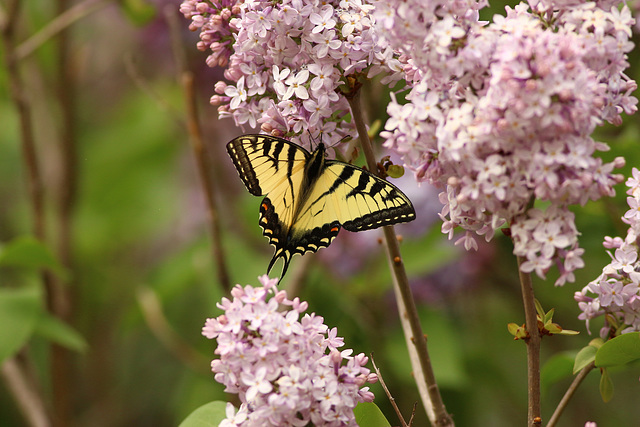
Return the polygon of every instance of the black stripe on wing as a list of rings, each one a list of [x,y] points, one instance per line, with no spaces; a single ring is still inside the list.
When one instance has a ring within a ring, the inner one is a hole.
[[[266,194],[286,180],[291,188],[293,184],[291,177],[294,167],[305,163],[312,155],[303,148],[283,139],[266,135],[244,135],[234,139],[227,144],[227,150],[244,184],[251,194],[258,196]]]
[[[242,136],[230,141],[227,145],[227,151],[235,166],[241,179],[250,193],[254,195],[262,195],[262,190],[259,184],[248,150],[255,152],[259,151],[257,144],[257,138]]]
[[[342,199],[340,203],[344,205],[348,213],[339,219],[342,225],[346,230],[355,232],[377,228],[383,226],[412,221],[415,217],[415,211],[413,205],[404,193],[392,184],[360,168],[340,162],[332,161],[327,161],[325,173],[333,172],[336,177],[335,181],[326,192],[315,199],[318,201],[335,193]]]

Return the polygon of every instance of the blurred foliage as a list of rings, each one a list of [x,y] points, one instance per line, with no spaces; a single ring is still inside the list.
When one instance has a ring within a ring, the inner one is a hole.
[[[0,323],[15,325],[11,343],[0,347],[5,355],[28,340],[30,357],[41,378],[47,404],[52,402],[48,369],[50,339],[72,348],[72,426],[175,426],[207,401],[229,400],[208,369],[215,345],[200,334],[205,318],[220,315],[216,304],[223,295],[212,259],[205,204],[184,124],[183,95],[178,83],[164,7],[178,8],[179,0],[113,2],[78,21],[70,31],[70,49],[75,79],[78,185],[72,223],[72,264],[64,269],[74,299],[70,325],[52,324],[39,329],[43,304],[34,267],[58,265],[54,257],[59,236],[53,202],[60,190],[60,161],[57,143],[61,130],[61,110],[56,97],[56,42],[50,40],[23,61],[21,69],[34,115],[39,158],[47,191],[47,246],[27,246],[37,265],[0,265]],[[423,230],[402,229],[402,246],[445,402],[458,426],[484,425],[497,426],[523,425],[526,418],[526,355],[523,341],[513,341],[506,324],[524,322],[515,261],[509,240],[500,234],[476,253],[464,253],[447,242],[433,209],[423,211]],[[293,262],[285,286],[299,273],[304,275],[299,295],[332,326],[355,352],[373,353],[384,378],[407,420],[417,397],[385,259],[375,231],[356,236],[344,231],[331,247]],[[207,104],[215,83],[223,73],[204,66],[205,55],[194,48],[198,38],[187,30],[188,22],[180,17],[182,45],[196,77],[198,102],[217,187],[223,243],[233,284],[257,284],[257,276],[263,273],[272,253],[257,224],[258,200],[245,191],[224,151],[224,143],[242,132],[229,121],[218,121],[215,109]],[[571,380],[572,357],[593,338],[586,331],[572,294],[597,276],[609,259],[601,244],[604,236],[624,235],[625,187],[621,184],[616,197],[575,208],[587,266],[576,274],[576,283],[554,289],[554,271],[546,281],[535,279],[536,297],[564,328],[580,331],[580,335],[543,338],[543,419],[548,419]],[[33,234],[16,112],[6,89],[7,75],[3,66],[0,73],[0,240],[7,247]],[[580,426],[590,419],[600,426],[633,426],[640,417],[638,402],[638,361],[629,368],[608,368],[607,374],[616,389],[611,401],[604,404],[598,391],[600,376],[597,369],[588,376],[564,414],[561,425]],[[640,163],[638,116],[626,118],[623,127],[603,126],[595,137],[612,145],[603,158],[626,157],[625,174]],[[25,0],[18,39],[25,40],[53,19],[55,1]],[[151,290],[171,331],[179,337],[178,348],[165,343],[140,305],[141,290]],[[3,426],[25,425],[5,385],[0,386],[0,419]],[[366,98],[371,116],[382,120],[388,93],[370,85]],[[374,387],[376,402],[394,426],[399,424],[379,384]],[[419,189],[432,207],[438,204],[435,192],[424,185]],[[639,80],[638,53],[632,52],[630,76]],[[15,312],[2,309],[9,300],[20,300],[22,309]],[[491,11],[483,11],[483,20],[504,10],[496,1]],[[426,425],[426,416],[418,409],[415,425]]]

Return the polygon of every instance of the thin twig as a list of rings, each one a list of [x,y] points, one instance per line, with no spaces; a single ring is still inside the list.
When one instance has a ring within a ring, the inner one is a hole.
[[[426,337],[423,332],[414,299],[411,291],[401,255],[397,238],[393,226],[385,226],[383,228],[396,297],[399,308],[400,317],[408,344],[409,351],[419,391],[428,416],[432,424],[439,427],[454,426],[453,420],[447,412],[441,397],[429,356]],[[361,109],[358,89],[347,98],[369,168],[372,172],[377,170],[377,166]]]
[[[179,68],[180,78],[185,99],[187,122],[187,127],[192,148],[196,162],[204,195],[206,199],[212,245],[212,254],[216,267],[219,282],[225,293],[229,294],[231,287],[231,283],[228,271],[225,253],[221,237],[221,230],[218,212],[217,199],[217,189],[212,174],[214,167],[211,163],[206,144],[204,142],[200,122],[198,117],[197,100],[195,93],[193,73],[187,69],[183,51],[181,47],[179,26],[177,22],[175,9],[173,6],[164,10],[172,35],[174,50],[174,55]]]
[[[38,48],[57,34],[70,26],[77,21],[90,14],[100,9],[114,0],[88,0],[79,3],[60,14],[39,31],[18,46],[16,50],[16,56],[18,60],[22,60],[32,54]]]
[[[60,191],[58,202],[59,239],[58,252],[59,258],[67,268],[71,267],[71,231],[72,214],[75,203],[77,186],[76,119],[76,96],[75,73],[70,53],[69,32],[65,29],[58,34],[58,72],[57,95],[62,114],[62,128],[60,141],[61,161],[61,181],[59,185]],[[58,0],[58,9],[61,17],[68,5],[69,0]]]
[[[44,192],[42,179],[38,161],[33,126],[31,110],[25,91],[18,65],[19,61],[15,50],[16,26],[19,20],[21,0],[12,0],[7,7],[7,14],[2,32],[2,38],[10,92],[18,113],[22,145],[22,154],[27,175],[27,185],[33,217],[34,233],[37,238],[44,241],[45,228],[44,211]]]
[[[40,394],[37,390],[34,384],[30,381],[22,368],[17,356],[15,356],[4,361],[0,371],[8,388],[11,392],[23,414],[27,423],[31,427],[50,427],[51,423]]]
[[[541,410],[540,397],[541,393],[540,384],[540,350],[541,338],[539,330],[531,274],[522,271],[521,266],[524,261],[523,257],[517,256],[518,269],[521,286],[525,315],[525,323],[528,334],[526,341],[527,351],[527,355],[528,399],[528,420],[527,425],[530,427],[539,427],[541,424]]]
[[[374,359],[373,354],[370,354],[371,361],[378,378],[383,389],[396,413],[397,416],[401,423],[402,427],[408,427],[408,426],[401,412],[396,403],[395,399],[390,392],[384,381],[380,371],[376,364]]]
[[[209,360],[202,355],[181,338],[182,337],[173,330],[165,316],[156,294],[150,288],[144,287],[140,287],[137,291],[136,296],[145,320],[149,328],[160,342],[179,360],[196,372],[205,373],[210,372],[202,367],[209,366]]]
[[[414,426],[413,425],[417,409],[417,403],[419,402],[415,401],[413,406],[411,416],[408,425],[410,427]]]
[[[579,386],[586,377],[595,367],[595,362],[593,362],[583,368],[574,379],[556,408],[548,423],[547,422],[546,427],[555,427],[560,417]]]

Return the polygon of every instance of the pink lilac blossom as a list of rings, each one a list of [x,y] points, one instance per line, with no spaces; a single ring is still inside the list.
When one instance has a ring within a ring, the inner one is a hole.
[[[627,180],[626,184],[629,188],[627,201],[630,208],[621,219],[629,225],[626,239],[606,237],[603,244],[607,249],[615,250],[613,255],[609,252],[612,259],[611,263],[604,267],[601,275],[575,294],[575,298],[582,312],[579,316],[580,320],[585,320],[588,328],[590,320],[604,315],[604,325],[600,332],[601,338],[606,338],[629,332],[640,331],[640,261],[638,257],[640,242],[640,218],[637,214],[640,203],[640,170],[633,168],[632,177]]]
[[[593,129],[604,122],[621,124],[621,113],[634,114],[637,101],[630,93],[638,86],[622,72],[628,67],[627,54],[633,47],[630,39],[633,20],[626,6],[605,10],[592,3],[569,1],[535,1],[536,13],[531,12],[525,2],[507,10],[506,16],[495,15],[492,23],[478,22],[478,12],[487,2],[474,0],[444,1],[395,0],[376,3],[375,17],[382,43],[399,52],[408,86],[404,105],[393,96],[388,111],[390,117],[382,134],[386,146],[400,153],[419,181],[427,181],[441,188],[443,231],[453,237],[455,229],[464,229],[464,234],[456,241],[467,249],[476,249],[475,235],[483,235],[489,242],[497,229],[509,225],[514,242],[514,254],[523,257],[522,271],[534,271],[542,278],[554,263],[561,271],[555,285],[575,280],[573,271],[583,266],[576,227],[569,206],[613,195],[613,186],[623,179],[613,171],[625,164],[621,157],[607,164],[593,154],[609,149],[608,145],[591,139]],[[612,2],[599,2],[608,7]]]
[[[383,72],[387,73],[382,84],[389,84],[402,79],[402,72],[389,72],[400,68],[394,51],[384,48],[378,43],[372,15],[373,6],[362,0],[286,0],[278,2],[263,1],[221,0],[210,1],[184,0],[180,9],[186,18],[191,19],[190,30],[200,30],[199,49],[211,51],[206,64],[227,67],[224,73],[230,84],[217,83],[211,103],[217,105],[220,117],[232,117],[239,126],[247,124],[253,128],[259,124],[263,132],[278,136],[299,136],[303,143],[322,134],[324,144],[331,145],[355,134],[355,126],[349,119],[350,112],[348,102],[339,89],[348,76],[371,76]]]
[[[323,318],[312,313],[299,317],[308,309],[308,304],[296,298],[292,300],[287,299],[286,291],[277,291],[277,279],[260,276],[261,287],[237,285],[232,291],[232,300],[225,298],[217,306],[225,312],[220,317],[207,319],[202,331],[205,337],[217,340],[216,354],[221,356],[210,363],[216,380],[225,386],[228,393],[237,393],[241,404],[237,412],[232,406],[227,406],[227,417],[220,426],[270,426],[356,426],[353,410],[358,402],[372,402],[374,397],[365,384],[377,382],[377,376],[365,367],[369,359],[363,354],[352,356],[352,350],[337,350],[344,345],[343,338],[337,336],[337,328],[330,329],[323,323]]]

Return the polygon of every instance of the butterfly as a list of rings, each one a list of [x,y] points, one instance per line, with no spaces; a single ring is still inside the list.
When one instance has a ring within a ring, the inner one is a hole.
[[[244,135],[234,139],[227,144],[227,151],[248,191],[255,196],[265,196],[260,206],[259,224],[275,251],[267,270],[268,274],[279,257],[284,260],[281,280],[286,272],[293,255],[314,252],[329,245],[338,234],[341,228],[355,232],[415,220],[415,210],[410,200],[397,187],[365,170],[347,163],[325,159],[326,148],[321,142],[313,153],[285,139],[267,135]]]

